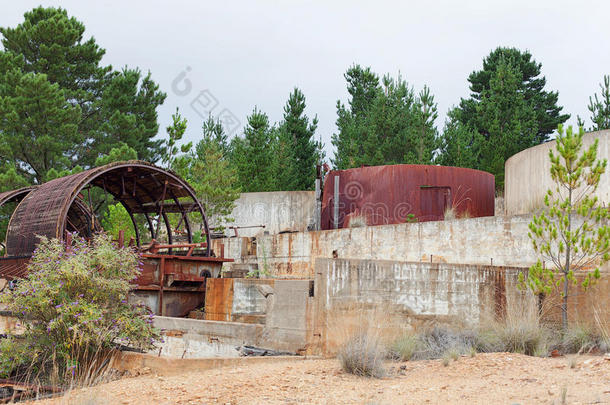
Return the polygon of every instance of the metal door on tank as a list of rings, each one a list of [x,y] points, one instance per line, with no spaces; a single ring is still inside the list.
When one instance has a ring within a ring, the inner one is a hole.
[[[451,207],[451,189],[447,186],[420,186],[420,218],[417,218],[421,221],[426,221],[443,220],[447,209]]]

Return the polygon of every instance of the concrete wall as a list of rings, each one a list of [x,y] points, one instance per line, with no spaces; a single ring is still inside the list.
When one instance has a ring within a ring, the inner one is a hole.
[[[206,286],[205,320],[155,317],[155,326],[174,332],[166,333],[166,343],[160,346],[163,354],[173,357],[180,356],[184,351],[187,356],[211,357],[215,355],[237,355],[236,346],[247,345],[261,348],[294,353],[305,353],[308,349],[308,345],[313,326],[313,298],[310,294],[310,280],[236,279],[217,279],[208,278]]]
[[[311,343],[319,353],[334,354],[338,345],[363,328],[369,332],[390,340],[405,329],[416,329],[431,323],[444,323],[466,327],[475,326],[486,320],[506,316],[507,312],[537,314],[536,301],[532,295],[517,288],[519,272],[524,268],[455,264],[342,259],[317,259],[316,264],[315,291],[315,325]],[[570,320],[592,321],[593,307],[598,308],[601,321],[610,324],[610,277],[606,274],[599,284],[589,294],[576,294],[569,302]],[[552,319],[559,315],[559,311],[551,311],[546,315]]]
[[[154,326],[162,330],[163,342],[156,343],[157,348],[150,351],[160,356],[183,358],[231,357],[239,356],[238,347],[244,345],[259,346],[263,335],[263,325],[231,322],[209,321],[185,318],[180,318],[156,316],[154,320]]]
[[[305,231],[313,219],[315,204],[314,191],[281,191],[279,192],[265,192],[245,193],[241,194],[231,215],[234,221],[224,225],[228,227],[233,226],[244,227],[264,225],[264,229],[259,227],[242,229],[238,229],[238,235],[251,237],[267,232],[271,234],[287,231]],[[226,233],[229,237],[235,234],[233,230],[227,229]]]
[[[509,158],[505,165],[505,187],[504,198],[506,215],[516,215],[534,212],[543,207],[544,197],[548,189],[556,187],[550,176],[549,150],[556,148],[556,142],[552,141],[525,150]],[[598,158],[610,159],[610,129],[586,134],[583,140],[583,150],[591,145],[595,139],[599,140],[598,153]],[[595,195],[607,206],[610,202],[610,174],[606,173],[601,178],[599,187]]]
[[[513,217],[488,217],[431,222],[402,224],[261,236],[256,239],[256,256],[251,255],[246,249],[248,245],[244,240],[238,238],[215,240],[215,250],[219,251],[218,244],[225,243],[225,254],[234,259],[239,263],[257,263],[259,270],[265,270],[275,277],[314,278],[314,266],[316,258],[333,258],[333,251],[338,258],[343,258],[427,262],[441,262],[452,263],[528,267],[536,262],[537,258],[527,234],[531,216],[515,216]]]

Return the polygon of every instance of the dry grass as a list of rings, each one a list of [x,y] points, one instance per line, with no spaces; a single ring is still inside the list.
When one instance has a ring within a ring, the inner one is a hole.
[[[387,315],[376,307],[363,304],[356,304],[328,314],[328,330],[333,331],[331,346],[338,347],[337,356],[344,371],[358,375],[378,378],[385,375],[384,361],[388,356],[385,343],[388,339],[382,335],[387,332],[384,328],[387,323]]]
[[[365,332],[361,334],[354,336],[342,345],[337,356],[344,371],[355,375],[369,377],[380,378],[386,375],[386,370],[384,366],[385,352],[382,345],[376,337]]]
[[[604,322],[602,317],[601,312],[597,306],[593,306],[593,311],[595,324],[595,328],[598,334],[599,338],[599,347],[602,352],[610,352],[610,329],[608,323]]]

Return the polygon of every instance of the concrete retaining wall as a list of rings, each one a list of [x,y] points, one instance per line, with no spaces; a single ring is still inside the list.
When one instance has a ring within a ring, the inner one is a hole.
[[[544,197],[548,189],[554,189],[555,185],[550,176],[550,169],[549,150],[556,148],[556,142],[552,141],[525,150],[509,158],[505,165],[505,186],[504,199],[506,215],[516,215],[534,212],[543,207]],[[583,139],[583,150],[589,147],[597,138],[599,142],[598,151],[598,158],[610,160],[610,129],[586,134]],[[601,177],[599,187],[595,194],[599,199],[600,203],[610,204],[610,174],[607,173]]]
[[[310,345],[323,354],[334,354],[338,346],[352,335],[364,329],[390,340],[406,329],[415,329],[431,324],[443,323],[468,327],[473,327],[484,321],[506,316],[508,311],[514,314],[537,313],[536,301],[531,293],[521,291],[517,288],[519,272],[526,270],[521,268],[457,264],[338,259],[318,259],[316,263],[315,294],[315,326]],[[576,293],[569,301],[570,320],[593,323],[596,309],[601,321],[610,324],[610,277],[606,274],[594,289],[586,294],[571,288]],[[559,319],[559,310],[550,306],[551,311],[545,315],[550,319]]]
[[[527,267],[536,262],[537,258],[527,234],[531,216],[515,216],[511,217],[488,217],[419,223],[412,223],[321,231],[259,236],[256,240],[256,257],[245,249],[248,245],[244,239],[236,238],[214,240],[215,251],[220,251],[219,244],[225,244],[225,254],[239,263],[256,263],[260,271],[265,271],[276,277],[313,278],[315,260],[319,258],[343,258],[424,262],[430,262]]]
[[[266,228],[256,227],[252,228],[238,229],[239,236],[251,237],[267,232],[271,234],[288,231],[306,231],[308,226],[312,222],[315,205],[314,191],[281,191],[279,192],[265,192],[245,193],[241,194],[231,215],[234,221],[224,225],[228,226],[246,227],[264,225]],[[229,237],[235,234],[233,230],[227,229],[226,233]]]

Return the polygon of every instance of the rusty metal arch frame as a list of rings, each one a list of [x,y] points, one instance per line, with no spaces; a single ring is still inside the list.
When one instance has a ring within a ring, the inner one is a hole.
[[[0,193],[0,208],[6,203],[12,202],[16,199],[20,197],[25,198],[30,192],[36,188],[36,186],[28,186],[30,187],[25,187],[18,189],[4,192]]]
[[[0,193],[0,209],[5,203],[15,202],[19,202],[29,194],[33,190],[37,187],[35,186],[24,187],[19,189],[7,191]],[[6,248],[4,240],[0,240],[0,246]]]
[[[104,175],[122,170],[131,171],[139,169],[147,176],[151,177],[158,186],[159,179],[154,176],[158,174],[164,176],[164,181],[171,184],[169,195],[156,199],[151,190],[141,184],[137,185],[149,198],[156,208],[160,208],[160,212],[168,231],[168,241],[172,242],[172,230],[166,212],[162,209],[164,201],[173,199],[187,225],[189,243],[192,242],[192,233],[188,217],[188,213],[199,211],[206,237],[206,245],[204,255],[210,257],[211,249],[209,226],[203,206],[196,196],[194,191],[188,183],[172,172],[142,161],[128,161],[113,163],[55,180],[60,183],[63,178],[64,184],[58,183],[65,188],[66,197],[57,196],[56,200],[62,203],[61,208],[46,223],[48,232],[53,226],[57,237],[63,237],[66,230],[66,222],[69,209],[86,186],[103,188],[93,182],[100,177],[105,181]],[[137,227],[132,210],[124,197],[125,191],[120,195],[111,191],[105,190],[126,208],[135,227]],[[186,197],[193,200],[193,209],[187,210],[180,203],[178,197]],[[132,196],[131,198],[146,216],[148,213],[142,201]],[[176,186],[185,192],[174,193]],[[10,230],[15,215],[14,213],[9,224]],[[44,185],[32,188],[29,192],[36,188],[41,189]],[[8,244],[9,230],[7,230],[7,246]],[[134,179],[134,195],[136,185]],[[20,209],[18,205],[16,212]],[[25,252],[17,252],[21,254]]]
[[[130,168],[139,167],[155,171],[169,177],[186,190],[190,197],[196,204],[202,217],[207,240],[205,256],[210,256],[211,248],[209,228],[206,216],[203,207],[197,198],[194,191],[187,182],[184,181],[178,176],[172,172],[144,162],[132,162],[130,161],[111,164],[86,171],[89,172],[95,172],[95,174],[75,188],[69,203],[64,206],[60,218],[66,218],[70,207],[83,189],[97,178],[112,171],[122,168]],[[171,225],[165,211],[163,211],[162,216],[165,223],[168,234],[168,242],[171,244],[173,240]],[[137,224],[133,215],[120,197],[113,195],[126,209],[130,215],[135,230],[137,228]],[[142,190],[152,198],[151,192],[146,188],[141,185],[138,185]],[[66,223],[64,219],[61,234],[64,234],[66,229]],[[187,213],[183,211],[184,220],[188,223]],[[192,234],[189,234],[189,243],[192,242]],[[143,203],[139,202],[139,206],[143,207]],[[173,199],[177,200],[177,198],[172,194]],[[140,240],[137,244],[140,245]]]

